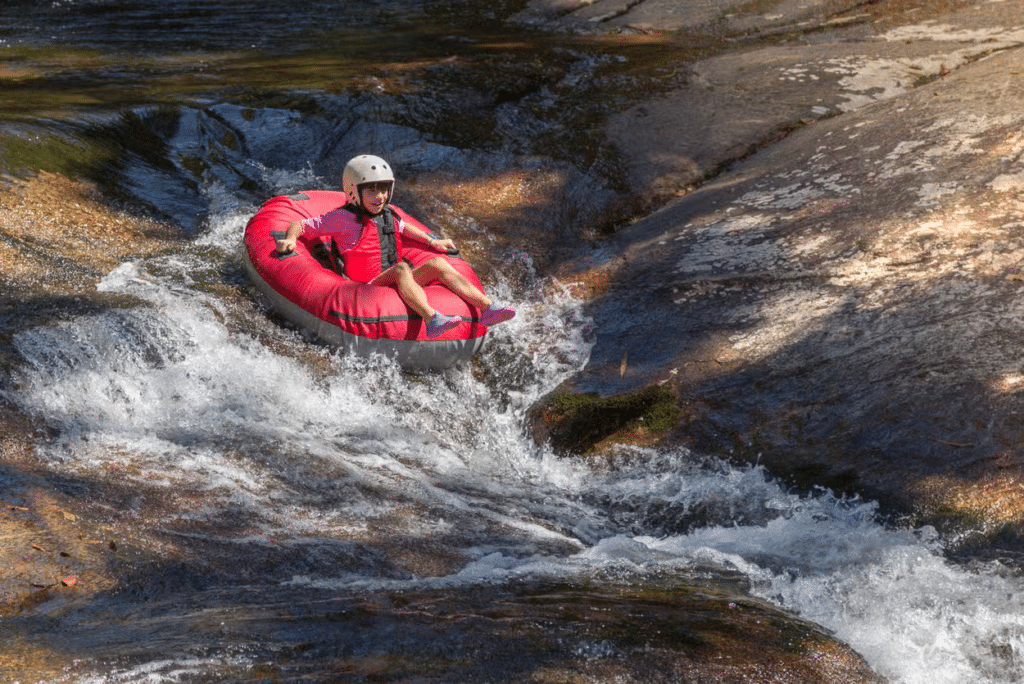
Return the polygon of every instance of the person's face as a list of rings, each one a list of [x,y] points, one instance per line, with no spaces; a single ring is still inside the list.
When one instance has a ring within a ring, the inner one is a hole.
[[[360,197],[363,208],[372,214],[377,214],[382,211],[387,202],[391,186],[391,182],[374,182],[372,183],[366,183],[359,186]]]

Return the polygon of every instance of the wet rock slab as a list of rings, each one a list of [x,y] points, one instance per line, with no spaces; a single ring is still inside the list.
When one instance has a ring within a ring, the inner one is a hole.
[[[688,87],[619,116],[608,128],[631,163],[633,187],[665,198],[706,177],[697,189],[620,232],[613,244],[576,263],[578,278],[607,278],[608,290],[592,302],[592,314],[601,324],[591,362],[572,385],[579,391],[618,394],[663,381],[676,389],[685,417],[675,438],[700,450],[756,461],[795,481],[868,494],[905,512],[925,509],[927,519],[969,522],[1014,547],[1020,546],[1021,402],[1024,311],[1022,292],[1024,153],[1024,73],[1020,66],[1020,32],[1000,3],[985,3],[899,27],[855,27],[834,42],[778,45],[697,63]]]
[[[688,66],[687,86],[650,99],[610,119],[605,129],[628,161],[630,184],[634,191],[664,198],[677,194],[722,171],[726,165],[754,152],[814,120],[838,115],[903,94],[989,54],[1021,45],[1024,33],[996,2],[944,15],[940,21],[918,16],[919,23],[891,25],[891,21],[862,14],[851,15],[851,21],[822,33],[821,28],[835,22],[824,16],[816,22],[806,19],[788,25],[800,38],[729,52]],[[777,25],[787,15],[772,15]]]
[[[88,655],[99,650],[121,663],[146,662],[145,676],[209,682],[317,681],[446,682],[689,682],[745,684],[780,681],[808,684],[883,683],[858,655],[816,626],[756,600],[712,588],[603,586],[554,582],[533,582],[506,586],[482,586],[462,592],[425,589],[413,592],[364,592],[354,595],[298,588],[276,603],[254,602],[241,597],[224,607],[222,597],[196,592],[188,602],[195,612],[183,618],[159,601],[122,607],[115,620],[90,613],[63,631],[64,639],[51,645],[55,658],[62,653],[76,660],[76,675],[84,675],[92,665]],[[245,658],[206,659],[202,676],[192,678],[167,658],[167,648],[183,635],[223,648],[259,636],[259,646],[246,648]],[[47,672],[35,661],[30,671],[17,661],[6,672],[13,676]],[[157,628],[163,637],[159,645],[139,636]]]
[[[384,628],[394,619],[415,624],[423,644],[405,643],[409,651],[395,666],[394,674],[419,677],[425,675],[448,681],[540,682],[613,681],[738,683],[773,681],[848,683],[882,682],[857,655],[814,626],[754,600],[694,589],[666,590],[543,584],[487,590],[477,597],[426,594],[413,597],[394,596],[375,604],[356,602],[351,613],[363,628]],[[355,671],[381,661],[371,650],[361,659],[348,661]]]

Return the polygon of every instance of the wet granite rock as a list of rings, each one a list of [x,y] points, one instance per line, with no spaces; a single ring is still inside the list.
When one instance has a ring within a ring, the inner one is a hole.
[[[1020,549],[1024,540],[1024,508],[1019,501],[1024,373],[1022,362],[1024,223],[1024,71],[1020,66],[1021,31],[1011,11],[996,2],[859,19],[834,30],[836,14],[819,15],[814,35],[716,57],[691,66],[687,86],[611,118],[606,129],[628,162],[630,186],[662,208],[618,232],[613,241],[579,258],[559,276],[568,281],[605,283],[589,303],[590,314],[602,322],[589,365],[560,391],[614,396],[664,382],[675,390],[683,417],[670,441],[742,461],[757,461],[801,486],[819,485],[877,498],[891,510],[934,523],[965,525],[1003,549]],[[559,29],[580,18],[580,10],[549,20]],[[678,28],[668,14],[653,27]]]
[[[769,681],[809,684],[880,684],[886,680],[873,673],[861,657],[817,626],[740,593],[698,586],[670,587],[593,586],[550,582],[511,585],[455,596],[447,591],[388,597],[392,600],[332,599],[354,628],[342,631],[360,644],[375,643],[371,648],[354,649],[334,632],[332,643],[321,648],[344,653],[345,671],[371,674],[390,681],[413,681],[430,675],[437,681],[487,682],[704,682],[708,684],[758,684]],[[403,644],[402,658],[392,657],[396,633],[417,636]],[[301,664],[288,663],[288,671],[301,670]],[[380,639],[366,639],[366,635],[382,634]]]

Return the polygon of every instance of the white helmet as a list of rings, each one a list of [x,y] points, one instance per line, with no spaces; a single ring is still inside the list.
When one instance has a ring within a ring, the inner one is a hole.
[[[388,193],[388,202],[392,199],[395,179],[390,165],[382,158],[371,155],[361,155],[351,159],[346,165],[343,172],[343,189],[349,202],[357,206],[361,206],[361,200],[358,187],[366,183],[383,182],[390,182],[391,186]]]

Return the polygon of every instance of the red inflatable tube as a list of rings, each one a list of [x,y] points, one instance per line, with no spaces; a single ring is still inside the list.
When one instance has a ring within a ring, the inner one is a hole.
[[[411,369],[435,369],[448,367],[469,359],[481,349],[487,329],[478,323],[478,311],[438,282],[425,287],[430,304],[444,314],[462,316],[464,323],[436,338],[427,339],[424,320],[408,308],[393,288],[354,282],[323,266],[311,252],[308,244],[300,238],[294,252],[284,256],[276,253],[276,239],[283,236],[292,222],[321,215],[345,204],[345,193],[334,191],[310,191],[299,194],[269,199],[247,224],[244,239],[245,262],[251,279],[284,317],[299,326],[310,330],[325,341],[364,356],[379,353],[395,358],[404,367]],[[483,292],[483,288],[473,269],[459,256],[443,254],[407,240],[402,253],[414,266],[441,255]],[[396,207],[403,219],[429,233],[425,226]]]

